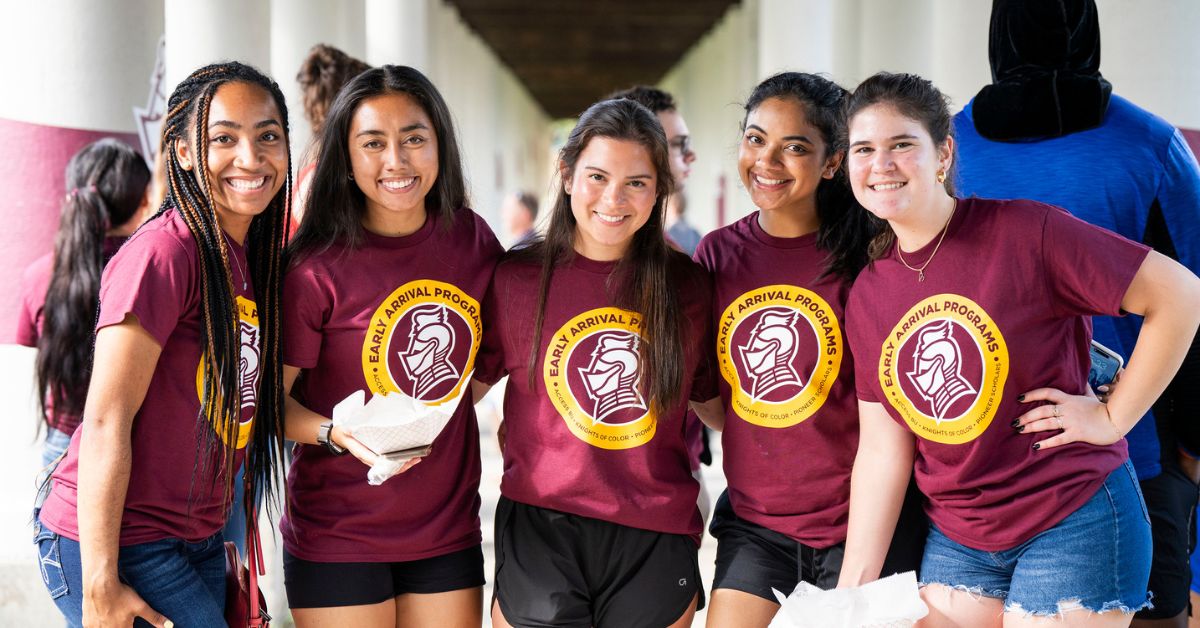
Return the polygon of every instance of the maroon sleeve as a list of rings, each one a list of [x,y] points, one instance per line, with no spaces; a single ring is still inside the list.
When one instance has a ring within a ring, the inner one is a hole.
[[[1048,287],[1050,302],[1060,316],[1085,315],[1122,315],[1120,305],[1128,288],[1150,249],[1102,228],[1087,223],[1058,208],[1052,207],[1047,210],[1044,224],[1042,250],[1044,279]]]
[[[316,367],[320,353],[324,327],[328,319],[332,301],[331,288],[328,284],[328,277],[311,257],[288,272],[284,279],[282,317],[282,360],[287,365],[303,369]]]
[[[96,330],[123,322],[128,314],[135,315],[140,325],[163,347],[188,307],[194,305],[198,291],[195,254],[173,236],[160,230],[147,230],[127,243],[111,260],[102,275],[99,313]]]
[[[38,288],[41,283],[27,271],[23,278],[21,290],[20,307],[18,314],[14,340],[18,344],[29,347],[36,347],[39,334],[37,323],[38,312],[44,307],[45,290],[44,286],[39,292]]]
[[[865,359],[873,354],[867,345],[864,326],[868,321],[863,318],[864,310],[857,295],[858,291],[852,289],[845,308],[844,321],[847,343],[850,355],[854,356],[854,364],[856,395],[859,400],[869,402],[876,402],[880,399],[875,390],[878,383],[875,360]]]

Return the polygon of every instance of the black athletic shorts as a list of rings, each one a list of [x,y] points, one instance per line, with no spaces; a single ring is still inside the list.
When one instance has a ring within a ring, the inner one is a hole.
[[[495,599],[506,621],[515,627],[533,627],[662,628],[680,619],[696,596],[703,607],[703,588],[699,573],[696,542],[689,536],[643,530],[596,519],[526,505],[500,497],[495,519]]]
[[[1160,475],[1140,483],[1151,522],[1153,556],[1148,588],[1153,594],[1152,600],[1153,608],[1141,610],[1134,616],[1138,619],[1164,619],[1174,617],[1188,608],[1191,579],[1190,555],[1193,544],[1198,488],[1175,466],[1165,463]]]
[[[315,562],[301,559],[283,550],[284,581],[289,605],[293,608],[320,608],[376,604],[406,593],[430,594],[484,586],[485,580],[482,547],[477,545],[440,556],[404,562]]]
[[[746,592],[777,604],[772,588],[788,596],[802,580],[826,590],[835,587],[839,578],[844,552],[844,542],[825,548],[814,548],[783,534],[737,517],[726,490],[717,501],[709,531],[718,540],[713,589],[725,588]],[[907,571],[919,571],[928,524],[922,509],[921,494],[911,482],[882,572],[884,576]]]

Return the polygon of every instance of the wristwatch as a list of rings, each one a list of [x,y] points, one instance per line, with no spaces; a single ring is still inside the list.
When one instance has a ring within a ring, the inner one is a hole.
[[[331,438],[331,432],[334,424],[330,421],[321,424],[317,434],[317,443],[324,446],[332,454],[338,456],[346,454],[348,450],[337,445]]]

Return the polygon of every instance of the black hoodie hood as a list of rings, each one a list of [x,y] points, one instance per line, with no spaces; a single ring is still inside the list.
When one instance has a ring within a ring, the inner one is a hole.
[[[988,51],[994,81],[978,93],[972,106],[975,128],[983,137],[998,141],[1029,140],[1056,137],[1096,127],[1102,122],[1113,87],[1100,74],[1100,34],[1095,0],[993,0]]]

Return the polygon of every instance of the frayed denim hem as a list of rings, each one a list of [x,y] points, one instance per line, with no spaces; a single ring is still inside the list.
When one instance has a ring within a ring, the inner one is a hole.
[[[984,597],[1005,600],[1008,595],[1008,591],[1000,589],[986,591],[980,586],[971,587],[943,582],[931,581],[927,582],[918,582],[918,587],[923,588],[930,585],[936,585],[943,586],[958,591],[966,593],[970,595],[977,600]]]
[[[1004,609],[1005,613],[1020,613],[1025,617],[1057,617],[1061,620],[1066,613],[1074,611],[1084,611],[1099,614],[1116,611],[1126,614],[1133,614],[1141,610],[1154,608],[1151,599],[1153,594],[1148,592],[1146,600],[1140,605],[1131,607],[1120,601],[1110,601],[1105,603],[1098,608],[1091,608],[1086,606],[1077,598],[1069,598],[1058,601],[1056,610],[1044,611],[1028,611],[1016,603],[1007,603]]]

